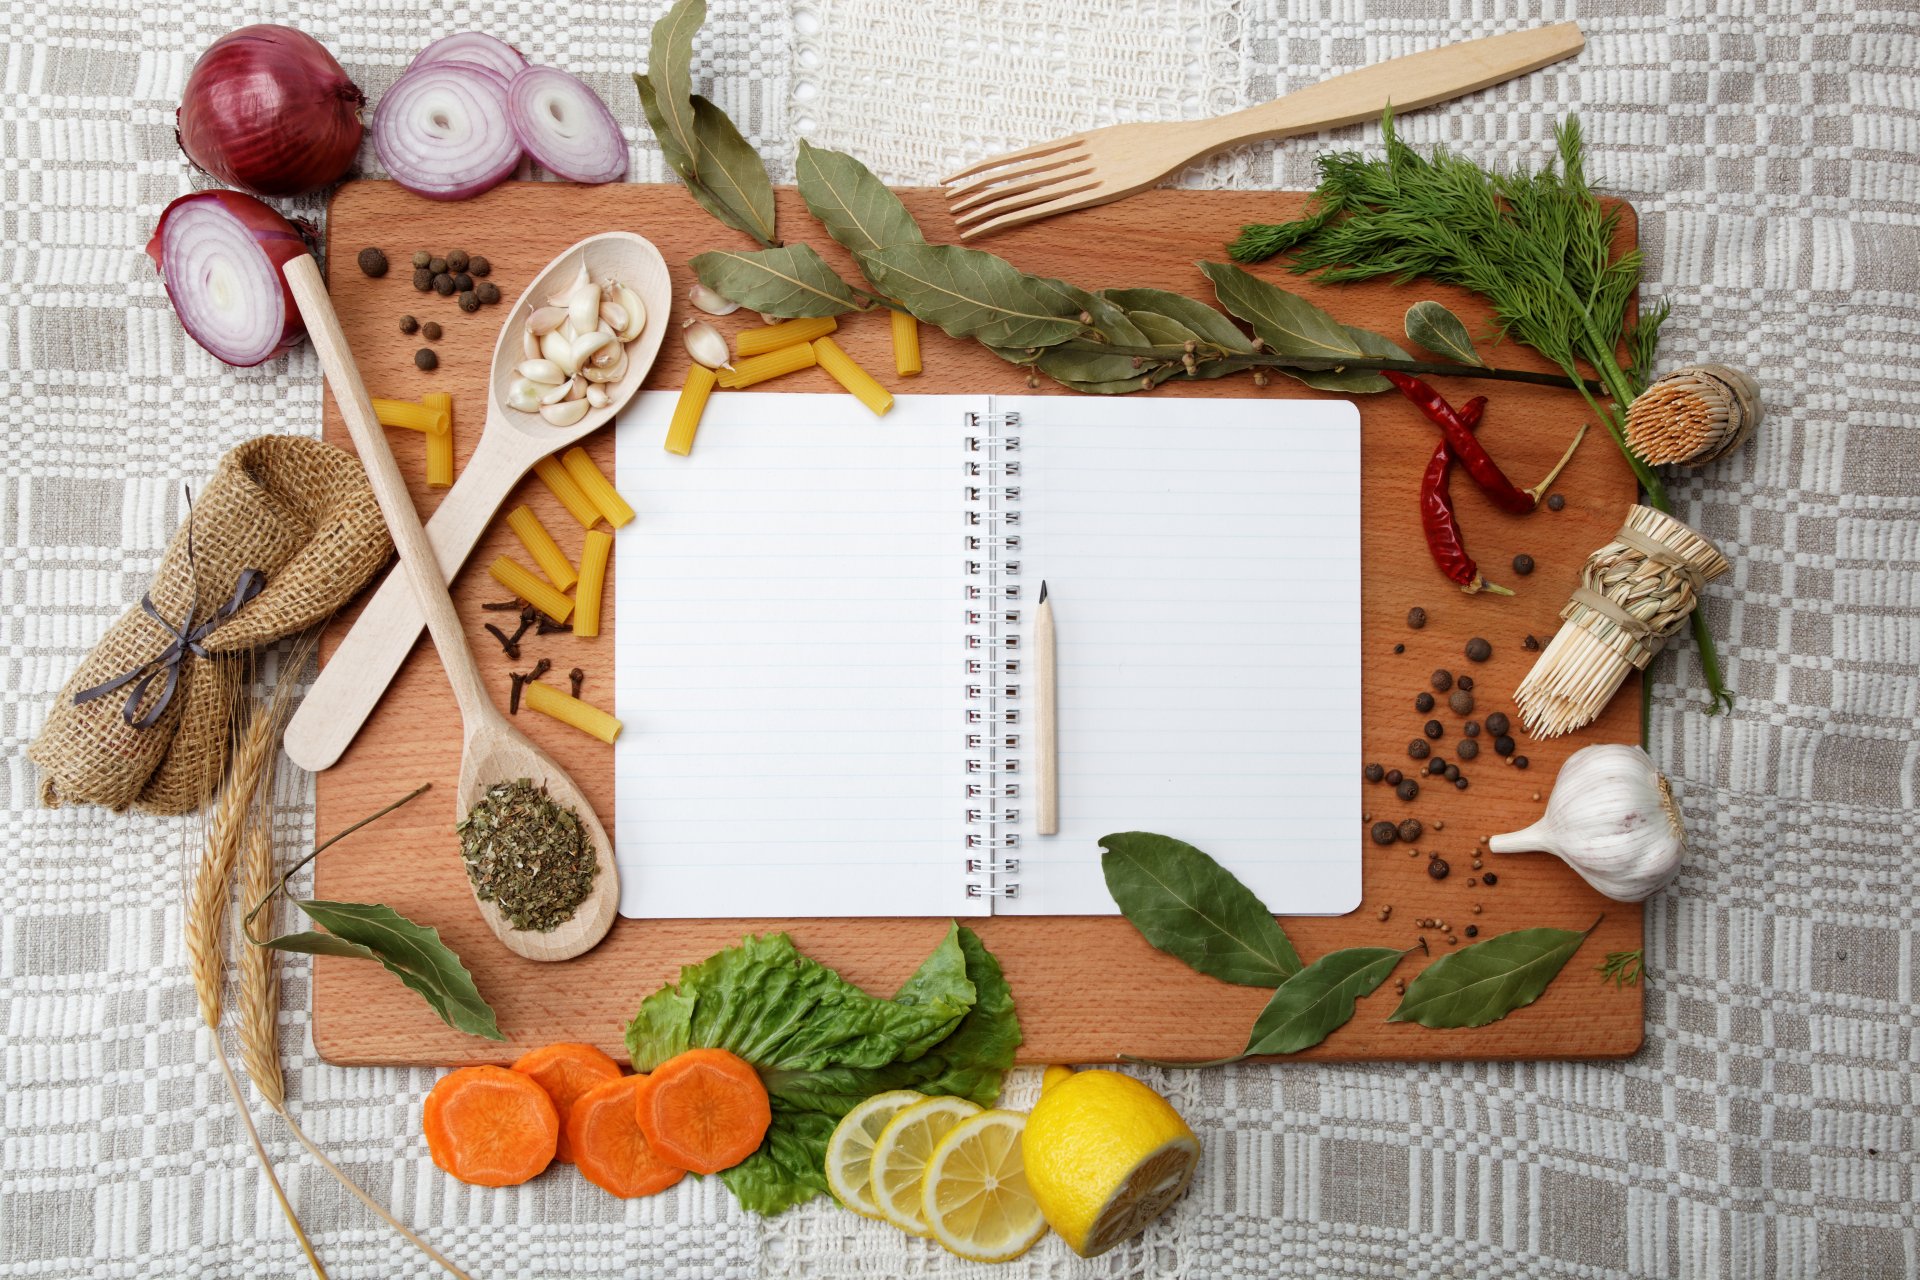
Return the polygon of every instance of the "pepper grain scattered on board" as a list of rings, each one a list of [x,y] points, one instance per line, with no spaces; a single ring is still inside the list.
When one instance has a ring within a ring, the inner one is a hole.
[[[1398,769],[1390,769],[1385,775],[1385,780],[1388,784],[1397,788],[1401,782],[1403,778],[1402,772]]]
[[[1376,845],[1389,846],[1393,844],[1397,838],[1397,829],[1393,823],[1385,820],[1373,823],[1370,833],[1371,838]]]
[[[423,371],[431,371],[437,368],[438,358],[432,350],[427,348],[421,348],[414,354],[414,362],[417,368]]]
[[[1468,659],[1477,663],[1486,661],[1490,658],[1492,651],[1490,643],[1482,637],[1474,637],[1467,642],[1464,652]]]
[[[454,249],[446,255],[447,268],[453,272],[465,272],[469,265],[469,255],[463,249]]]
[[[414,252],[411,258],[411,265],[416,269],[425,269],[429,267],[433,256],[428,251],[420,250]]]
[[[491,265],[488,259],[483,256],[475,256],[470,259],[467,269],[474,277],[487,277],[491,271]]]
[[[366,276],[373,278],[385,277],[389,269],[389,263],[383,251],[376,247],[368,246],[359,252],[357,260],[359,267]]]
[[[482,304],[490,305],[500,302],[501,292],[496,284],[489,281],[482,281],[475,286],[475,292]]]
[[[1474,712],[1474,700],[1470,692],[1463,688],[1456,688],[1449,696],[1449,706],[1456,715],[1467,716]]]
[[[1423,714],[1431,711],[1435,704],[1435,699],[1431,693],[1423,691],[1415,697],[1414,703],[1416,710]]]
[[[425,268],[421,267],[416,269],[413,274],[413,287],[420,292],[430,292],[433,287],[433,274]]]
[[[1458,758],[1464,760],[1470,760],[1476,758],[1479,750],[1479,744],[1474,738],[1468,737],[1455,744],[1455,753]]]
[[[1425,609],[1418,607],[1410,608],[1407,618],[1407,625],[1412,629],[1418,630],[1424,627],[1427,621],[1427,615]]]
[[[1401,800],[1411,802],[1419,795],[1419,785],[1413,778],[1403,778],[1396,788],[1396,793]]]
[[[440,340],[443,335],[442,326],[437,322],[429,321],[423,323],[421,330],[422,336],[429,342]]]
[[[1563,495],[1559,493],[1554,493],[1548,496],[1546,504],[1551,511],[1557,512],[1563,509],[1565,505],[1565,499]]]
[[[399,322],[399,328],[401,333],[408,335],[416,334],[420,327],[419,321],[413,315],[403,315]]]
[[[1423,726],[1422,731],[1427,739],[1438,739],[1444,734],[1444,727],[1438,719],[1429,719]]]
[[[1439,880],[1445,879],[1450,871],[1449,865],[1444,859],[1434,858],[1428,862],[1427,872],[1432,879]]]
[[[1487,732],[1497,737],[1505,735],[1510,731],[1510,721],[1506,714],[1496,710],[1485,718],[1485,727]]]
[[[1366,765],[1363,772],[1364,776],[1369,783],[1379,783],[1384,777],[1384,767],[1378,763],[1371,763]]]
[[[1401,821],[1397,828],[1399,840],[1410,843],[1417,841],[1421,836],[1423,829],[1422,825],[1418,819],[1409,817]]]
[[[1414,760],[1426,759],[1430,753],[1430,746],[1427,740],[1423,738],[1416,738],[1409,741],[1408,754]]]
[[[1524,553],[1513,556],[1512,567],[1515,573],[1522,576],[1530,575],[1534,571],[1535,564],[1533,557]]]
[[[1435,670],[1430,678],[1430,682],[1434,691],[1445,692],[1451,689],[1453,684],[1453,674],[1445,668]]]

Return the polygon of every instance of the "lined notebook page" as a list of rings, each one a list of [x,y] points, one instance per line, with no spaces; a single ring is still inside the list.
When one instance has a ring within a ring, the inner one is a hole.
[[[995,396],[995,411],[1021,413],[1023,580],[1030,602],[1047,579],[1056,621],[1060,830],[1056,837],[1033,836],[1030,803],[1022,815],[1019,895],[996,904],[999,913],[1086,914],[1114,911],[1100,871],[1098,838],[1115,831],[1146,830],[1179,837],[1218,858],[1278,914],[1338,914],[1354,909],[1361,895],[1360,463],[1358,410],[1334,401]]]
[[[725,393],[708,403],[692,458],[669,455],[660,448],[676,394],[641,393],[617,425],[617,485],[639,513],[615,550],[617,713],[626,725],[616,747],[616,855],[622,878],[622,914],[649,917],[956,915],[986,907],[964,896],[963,416],[981,397],[901,397],[888,417],[878,420],[850,396]]]

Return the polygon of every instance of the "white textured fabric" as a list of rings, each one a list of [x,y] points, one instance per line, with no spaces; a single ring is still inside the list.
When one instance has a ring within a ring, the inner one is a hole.
[[[1479,158],[1535,162],[1562,111],[1582,113],[1598,183],[1640,207],[1651,292],[1674,301],[1663,360],[1723,360],[1758,372],[1769,414],[1751,448],[1673,486],[1686,518],[1735,553],[1735,570],[1707,593],[1740,708],[1711,719],[1687,649],[1656,664],[1652,748],[1682,789],[1695,850],[1685,875],[1649,911],[1648,1047],[1626,1064],[1232,1068],[1158,1080],[1202,1133],[1206,1162],[1189,1198],[1141,1241],[1084,1264],[1050,1239],[1003,1276],[1899,1277],[1920,1274],[1916,1111],[1920,1104],[1915,786],[1920,767],[1920,116],[1920,19],[1912,6],[1635,0],[1436,6],[1416,0],[921,3],[917,0],[716,1],[696,59],[699,79],[786,174],[794,134],[856,151],[892,180],[924,183],[964,161],[1084,126],[1227,110],[1343,69],[1451,39],[1577,15],[1591,41],[1580,59],[1404,122],[1412,140],[1452,139]],[[183,338],[141,248],[164,202],[187,188],[170,120],[191,56],[224,29],[266,15],[210,0],[145,12],[94,0],[9,6],[0,75],[0,375],[9,409],[0,491],[0,729],[5,745],[0,911],[0,1276],[297,1276],[304,1271],[207,1060],[180,951],[181,883],[196,824],[37,808],[23,749],[77,657],[139,590],[179,512],[178,492],[230,444],[270,429],[318,430],[320,377],[309,351],[235,374]],[[290,965],[286,996],[290,1096],[312,1133],[368,1186],[479,1276],[913,1276],[976,1273],[891,1229],[819,1203],[764,1223],[740,1212],[713,1179],[626,1204],[564,1175],[506,1192],[463,1187],[434,1171],[417,1134],[429,1072],[330,1069],[311,1054],[303,968]],[[448,13],[350,1],[271,14],[304,25],[375,95],[440,23],[480,26],[594,81],[635,138],[635,178],[663,176],[628,83],[661,5],[540,7],[488,0]],[[267,1141],[334,1277],[430,1274],[266,1123]],[[1304,187],[1322,139],[1218,157],[1186,182]],[[288,795],[289,820],[312,831],[308,796]]]

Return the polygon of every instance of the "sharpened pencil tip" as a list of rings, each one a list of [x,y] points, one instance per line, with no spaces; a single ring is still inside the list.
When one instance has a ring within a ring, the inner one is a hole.
[[[1047,584],[1044,579],[1041,584],[1038,598],[1039,602],[1045,602],[1048,595],[1048,589]]]

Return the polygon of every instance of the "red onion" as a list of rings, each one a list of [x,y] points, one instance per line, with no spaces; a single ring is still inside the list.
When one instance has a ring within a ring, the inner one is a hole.
[[[483,66],[510,81],[528,63],[516,49],[495,37],[482,32],[470,31],[442,37],[422,49],[409,66],[409,72],[431,62],[456,61]]]
[[[558,69],[528,66],[514,77],[508,89],[508,120],[522,147],[542,166],[561,177],[581,183],[605,183],[621,177],[627,170],[627,143],[614,117],[599,96],[584,82]]]
[[[520,160],[521,147],[506,119],[507,80],[483,66],[457,61],[435,61],[415,66],[390,88],[377,105],[372,127],[376,152],[391,177],[407,189],[432,199],[459,200],[484,192],[510,175]]]
[[[156,264],[183,328],[201,346],[228,365],[254,366],[295,346],[306,331],[282,273],[284,263],[311,250],[303,232],[262,201],[235,191],[211,190],[182,195],[165,209],[146,251]]]
[[[298,30],[278,25],[254,25],[237,30],[215,41],[194,64],[177,117],[178,142],[192,163],[226,183],[260,195],[295,196],[322,188],[340,179],[351,166],[363,132],[358,110],[366,100],[323,44]]]

